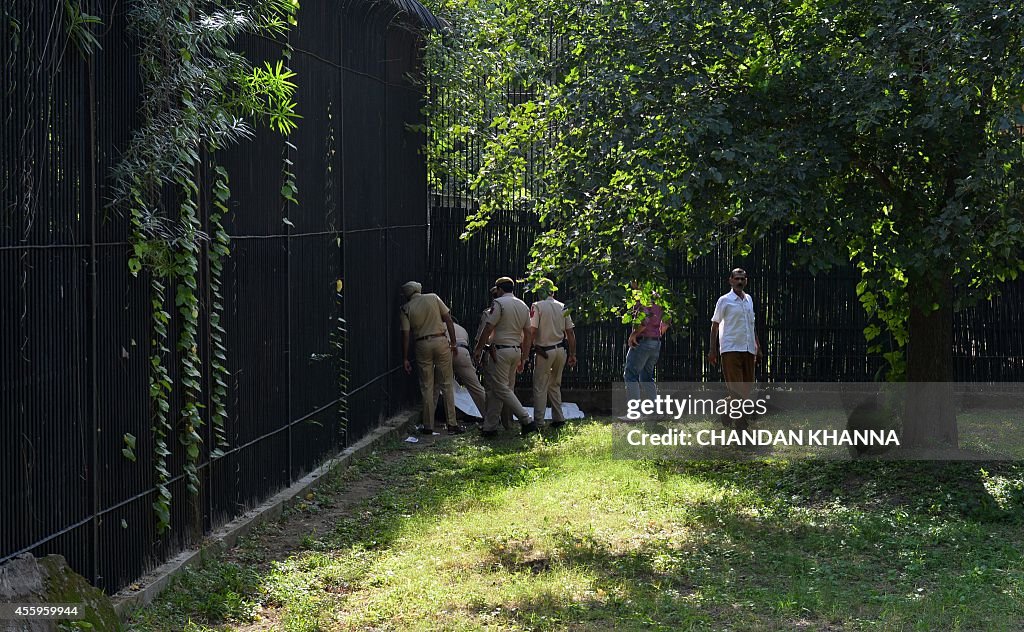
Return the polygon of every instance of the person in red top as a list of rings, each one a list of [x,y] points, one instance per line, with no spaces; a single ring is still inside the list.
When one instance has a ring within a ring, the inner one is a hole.
[[[633,400],[642,398],[653,400],[657,394],[654,378],[654,369],[660,355],[661,341],[670,324],[664,317],[664,308],[657,303],[643,306],[639,305],[635,308],[634,315],[643,317],[634,327],[628,339],[628,349],[625,361],[624,376],[628,399]]]

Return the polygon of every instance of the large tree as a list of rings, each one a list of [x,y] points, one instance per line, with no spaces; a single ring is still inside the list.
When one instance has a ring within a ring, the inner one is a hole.
[[[628,279],[638,276],[665,281],[661,254],[678,250],[695,257],[725,239],[747,245],[770,231],[786,231],[792,241],[803,245],[801,264],[815,270],[850,261],[863,274],[858,289],[862,304],[905,350],[905,378],[914,383],[952,380],[952,315],[959,302],[989,297],[1022,269],[1024,165],[1024,3],[1016,1],[917,2],[886,0],[860,3],[825,0],[679,3],[675,0],[602,0],[571,8],[573,19],[558,21],[566,42],[555,60],[536,64],[547,74],[533,102],[503,112],[481,133],[487,140],[483,161],[475,171],[484,220],[497,192],[518,185],[517,159],[540,144],[549,162],[535,201],[546,230],[535,245],[535,271],[572,279],[583,303],[602,311],[615,306]],[[956,442],[955,418],[947,412],[931,419],[928,433],[949,443]],[[905,428],[907,442],[920,444],[926,429],[915,423]],[[896,371],[902,371],[901,353],[889,356]],[[868,327],[867,337],[878,337],[882,327]]]

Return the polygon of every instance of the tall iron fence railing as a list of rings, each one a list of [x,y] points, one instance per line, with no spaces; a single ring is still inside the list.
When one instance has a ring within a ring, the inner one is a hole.
[[[63,0],[17,0],[4,4],[0,57],[3,61],[3,139],[0,148],[0,378],[0,562],[22,552],[63,554],[74,568],[98,586],[114,592],[184,546],[309,472],[331,453],[355,441],[412,398],[416,388],[401,371],[396,330],[399,283],[423,275],[426,256],[426,182],[421,135],[408,127],[421,122],[422,87],[409,78],[419,69],[419,31],[432,17],[411,0],[304,1],[289,39],[292,69],[297,72],[299,128],[287,139],[267,131],[216,158],[229,171],[232,196],[226,224],[232,240],[222,279],[228,370],[228,449],[223,457],[201,456],[199,496],[185,491],[183,446],[171,437],[172,530],[161,536],[156,530],[149,388],[150,307],[149,278],[128,273],[130,223],[107,209],[111,173],[139,121],[140,83],[133,38],[126,33],[128,3],[111,0],[76,0],[74,5],[103,20],[96,32],[102,47],[85,59],[67,42]],[[201,307],[199,353],[206,366],[210,351],[208,267],[200,272]],[[281,45],[254,37],[243,44],[253,61],[281,58]],[[286,164],[294,175],[300,203],[285,204],[280,193]],[[121,455],[126,431],[138,437],[135,463]],[[176,421],[182,402],[175,390],[169,418]],[[207,398],[215,376],[205,373],[202,383]],[[177,350],[166,355],[176,380]],[[212,178],[200,173],[200,189],[206,192]],[[209,200],[202,200],[205,227]]]
[[[716,299],[729,290],[725,277],[733,267],[744,267],[750,276],[749,290],[754,297],[759,320],[758,335],[765,346],[766,360],[759,370],[759,380],[788,381],[874,380],[886,362],[880,355],[869,353],[863,330],[870,323],[855,293],[860,274],[849,265],[815,275],[794,266],[797,248],[779,233],[757,244],[747,256],[739,256],[724,245],[712,254],[689,263],[682,255],[674,257],[669,270],[673,289],[692,297],[695,314],[690,322],[673,325],[664,345],[657,369],[660,380],[719,380],[720,372],[705,361],[711,319]],[[464,242],[459,238],[466,231],[466,217],[478,208],[467,182],[452,173],[470,172],[482,163],[482,142],[478,135],[442,139],[450,164],[438,171],[445,180],[436,183],[431,197],[429,258],[436,282],[434,290],[451,302],[455,315],[469,322],[467,328],[474,333],[482,310],[488,305],[488,289],[498,276],[524,277],[533,240],[540,230],[536,217],[530,213],[547,162],[542,143],[524,155],[526,166],[518,191],[531,194],[511,193],[486,227]],[[1003,286],[1001,295],[959,311],[954,315],[955,376],[962,381],[1024,381],[1024,277]],[[615,322],[578,323],[579,366],[566,372],[562,382],[568,387],[595,388],[622,379],[628,328]],[[529,90],[511,85],[497,104],[489,100],[487,108],[503,113],[533,97]],[[455,97],[435,86],[430,97],[440,103],[441,129],[447,129],[459,108],[444,106]],[[562,294],[560,298],[572,304],[572,295]],[[529,370],[519,380],[530,380]]]
[[[681,381],[720,380],[720,372],[706,362],[711,317],[716,299],[729,290],[725,277],[733,267],[744,267],[750,276],[749,291],[754,298],[759,321],[758,333],[767,354],[758,378],[770,381],[872,381],[887,362],[878,354],[869,353],[863,330],[870,323],[855,293],[860,274],[849,266],[814,275],[791,265],[796,258],[795,247],[781,235],[759,242],[748,256],[738,256],[725,247],[692,263],[678,256],[669,270],[674,289],[692,296],[695,314],[691,321],[671,326],[657,368],[658,379]],[[440,205],[431,207],[430,258],[437,293],[450,302],[454,315],[463,320],[471,333],[475,331],[482,311],[489,305],[488,290],[499,275],[524,276],[527,266],[530,246],[539,229],[533,216],[523,211],[507,210],[496,215],[491,224],[467,241],[459,240],[466,227],[466,206]],[[957,312],[954,318],[954,359],[957,381],[1024,381],[1024,281],[1006,284],[998,297]],[[576,329],[579,359],[576,369],[567,369],[562,381],[566,387],[597,388],[622,379],[628,326],[610,321],[597,323],[579,323]],[[572,296],[560,295],[560,299],[572,304]],[[520,380],[530,380],[528,371]]]

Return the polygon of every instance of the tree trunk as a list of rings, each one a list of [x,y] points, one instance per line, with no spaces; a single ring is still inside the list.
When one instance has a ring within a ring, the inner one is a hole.
[[[935,447],[958,448],[958,438],[955,401],[952,390],[953,374],[953,291],[951,278],[943,274],[944,278],[929,282],[925,281],[912,285],[912,291],[925,294],[912,297],[920,300],[912,300],[908,325],[907,364],[907,395],[903,423],[902,447],[919,448]],[[930,304],[938,304],[938,309],[930,310]],[[918,303],[923,303],[929,307],[923,307]]]

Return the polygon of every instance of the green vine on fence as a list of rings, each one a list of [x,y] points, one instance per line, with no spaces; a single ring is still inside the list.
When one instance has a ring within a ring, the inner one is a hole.
[[[221,322],[224,301],[221,288],[221,282],[224,260],[229,254],[229,237],[221,222],[228,211],[227,203],[230,197],[227,172],[223,167],[217,166],[214,171],[216,175],[213,184],[212,206],[209,219],[211,228],[210,247],[208,255],[210,270],[210,284],[213,303],[209,320],[210,324],[212,348],[210,358],[212,373],[212,409],[210,413],[214,432],[215,446],[211,452],[211,458],[217,458],[224,455],[222,449],[228,446],[224,423],[227,415],[226,408],[228,371],[226,367],[227,358],[224,338],[226,333]]]
[[[286,135],[296,127],[293,74],[282,61],[255,66],[233,48],[239,35],[284,36],[295,22],[298,0],[201,1],[151,0],[135,3],[129,14],[130,27],[139,44],[138,59],[143,78],[142,124],[134,133],[129,147],[116,169],[113,205],[130,215],[132,252],[128,264],[133,275],[145,274],[150,282],[152,308],[149,394],[157,497],[153,504],[160,533],[170,528],[169,442],[175,433],[186,454],[184,469],[187,489],[196,495],[200,488],[198,469],[202,452],[203,366],[198,347],[202,305],[199,274],[204,242],[208,240],[211,302],[208,318],[211,335],[209,417],[215,442],[210,451],[211,458],[221,457],[228,442],[225,431],[228,370],[222,315],[224,307],[221,285],[224,258],[230,253],[228,235],[222,224],[230,198],[227,171],[213,163],[215,152],[252,136],[252,123],[262,123]],[[168,365],[172,312],[176,312],[179,332],[175,345],[180,365],[181,412],[177,420],[171,420],[170,398],[174,387]],[[208,235],[201,226],[201,174],[205,165],[212,166]],[[295,183],[285,167],[283,202],[294,201]],[[126,432],[124,455],[134,461],[136,437]],[[167,287],[174,287],[173,307],[168,304]]]

